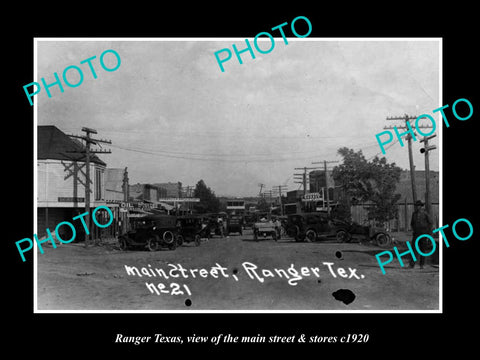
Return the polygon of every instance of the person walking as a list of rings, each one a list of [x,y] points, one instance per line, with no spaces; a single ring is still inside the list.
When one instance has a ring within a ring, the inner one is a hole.
[[[433,227],[433,221],[430,215],[425,211],[424,204],[421,200],[417,200],[414,205],[414,211],[412,215],[411,221],[411,225],[413,232],[412,244],[413,244],[419,235],[426,234],[431,234]],[[421,252],[426,254],[429,250],[429,244],[426,238],[422,237],[419,241],[418,245]],[[420,260],[420,268],[424,269],[425,257],[419,254]],[[410,264],[410,268],[414,268],[416,262],[415,262],[411,256]]]

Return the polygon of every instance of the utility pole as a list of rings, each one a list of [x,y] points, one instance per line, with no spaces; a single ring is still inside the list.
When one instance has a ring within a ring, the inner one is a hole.
[[[258,184],[258,185],[260,188],[259,193],[260,198],[262,194],[262,190],[265,185],[261,183]]]
[[[340,161],[328,161],[324,160],[323,163],[324,164],[325,184],[326,198],[327,210],[327,214],[330,215],[330,209],[329,192],[327,167],[327,164],[332,163],[337,163]],[[312,164],[321,164],[322,162],[312,162]]]
[[[303,170],[304,172],[300,174],[294,174],[294,179],[296,180],[300,180],[299,176],[301,176],[301,182],[303,185],[304,191],[304,195],[308,194],[307,193],[307,180],[308,182],[307,175],[307,170],[319,169],[319,167],[304,167],[300,168],[293,168],[296,170]],[[301,183],[297,181],[296,181],[295,183]]]
[[[126,166],[124,171],[123,178],[122,188],[123,192],[123,199],[126,204],[128,202],[129,194],[129,181],[127,168]]]
[[[430,145],[429,147],[428,141],[436,136],[437,135],[430,135],[432,136],[425,137],[421,140],[419,141],[425,143],[424,148],[420,149],[420,152],[425,154],[425,175],[426,187],[425,198],[426,210],[429,215],[432,216],[431,209],[430,185],[429,162],[429,151],[436,149],[436,145]]]
[[[85,141],[85,150],[79,151],[69,151],[76,153],[84,153],[85,155],[86,172],[85,173],[86,177],[85,186],[85,211],[88,213],[85,217],[87,230],[85,240],[85,247],[87,247],[90,240],[91,227],[90,218],[90,182],[91,184],[90,175],[90,158],[91,154],[100,153],[107,154],[112,152],[109,150],[92,150],[90,147],[91,144],[97,145],[99,143],[105,143],[109,144],[113,143],[109,140],[91,138],[90,134],[97,134],[97,130],[85,127],[82,127],[82,131],[86,133],[86,135],[68,135],[68,136],[81,139]]]
[[[123,193],[123,198],[125,205],[125,209],[127,209],[129,196],[129,186],[128,169],[129,168],[125,167],[123,175],[122,187]],[[121,228],[122,234],[127,232],[129,230],[128,227],[128,223],[126,219],[126,214],[124,217],[120,216],[120,218],[122,221],[122,226]]]
[[[410,133],[407,136],[409,156],[410,171],[411,179],[412,193],[413,203],[417,202],[417,197],[415,177],[415,167],[413,162],[412,143],[412,137]],[[397,129],[402,129],[407,130],[410,120],[418,118],[415,116],[410,116],[406,114],[403,116],[388,117],[385,119],[389,121],[394,120],[402,120],[405,122],[405,126],[396,126]],[[427,128],[431,129],[433,127],[427,126],[419,126],[416,128]],[[393,126],[386,127],[383,129],[393,129]]]
[[[276,185],[278,186],[273,186],[273,187],[272,191],[276,193],[278,192],[279,201],[281,213],[282,217],[284,214],[282,202],[282,190],[286,190],[287,185]]]

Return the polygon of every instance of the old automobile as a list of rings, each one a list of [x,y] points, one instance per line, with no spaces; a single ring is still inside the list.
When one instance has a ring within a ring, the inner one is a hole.
[[[207,226],[207,228],[210,232],[208,236],[209,237],[214,235],[218,235],[222,237],[224,236],[225,230],[225,224],[227,216],[225,212],[221,212],[219,213],[212,213],[204,214],[202,215],[203,219],[203,221]]]
[[[243,233],[243,217],[239,215],[230,215],[227,219],[226,234],[228,235],[231,233],[239,233],[241,236]]]
[[[379,226],[371,225],[366,222],[362,225],[355,222],[351,222],[349,228],[349,232],[352,237],[360,237],[360,241],[364,240],[374,243],[379,246],[389,246],[391,243],[391,237],[388,232],[384,227]]]
[[[341,220],[330,218],[327,213],[317,212],[313,212],[311,213],[300,213],[288,215],[286,226],[286,231],[288,235],[294,238],[297,242],[302,241],[314,241],[322,239],[333,238],[340,242],[348,242],[351,238],[349,231],[349,224]]]
[[[254,241],[258,241],[260,237],[264,238],[270,237],[274,240],[276,241],[281,238],[280,237],[280,226],[278,225],[274,222],[270,220],[264,220],[266,221],[261,221],[254,223],[253,229]]]
[[[132,229],[118,238],[119,245],[122,250],[126,250],[130,248],[145,248],[151,251],[155,251],[163,248],[167,248],[173,250],[177,247],[176,236],[176,225],[174,216],[160,214],[158,215],[149,215],[132,220]]]
[[[200,246],[202,238],[209,238],[210,234],[210,230],[206,227],[202,226],[203,222],[201,217],[189,215],[179,216],[176,218],[177,236],[177,243],[180,247],[184,242],[187,243],[194,242],[196,246]]]

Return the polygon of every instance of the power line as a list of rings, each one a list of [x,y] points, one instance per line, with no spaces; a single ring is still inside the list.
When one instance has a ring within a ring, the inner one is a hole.
[[[154,136],[159,137],[165,137],[169,138],[174,137],[178,137],[185,138],[190,136],[193,137],[204,137],[211,138],[216,136],[221,137],[232,137],[237,138],[241,137],[248,138],[275,139],[283,140],[286,139],[327,139],[350,138],[358,138],[360,137],[367,138],[371,135],[365,135],[361,136],[357,135],[333,135],[329,136],[304,134],[306,135],[281,135],[275,136],[262,134],[258,135],[254,132],[248,133],[244,133],[236,131],[229,132],[221,131],[194,132],[188,133],[184,132],[176,133],[171,131],[167,132],[159,132]],[[151,131],[138,129],[124,130],[100,129],[102,131],[106,133],[123,133],[127,134],[136,133],[144,133],[151,134]]]
[[[412,191],[412,197],[414,204],[417,200],[417,196],[415,177],[415,167],[413,162],[412,143],[412,134],[409,133],[407,136],[409,160]],[[401,120],[405,122],[405,125],[396,127],[404,130],[409,129],[414,135],[414,132],[410,124],[410,120],[417,119],[417,116],[411,116],[407,114],[403,116],[386,117],[386,120]],[[430,126],[418,126],[421,128],[433,128]],[[384,127],[384,129],[394,128],[392,127]],[[399,137],[397,133],[397,138],[400,139],[400,135]]]
[[[146,154],[164,157],[168,158],[172,158],[190,160],[204,161],[225,162],[239,162],[237,163],[246,162],[275,162],[292,161],[296,161],[305,159],[309,159],[318,158],[318,155],[314,155],[306,157],[272,158],[254,159],[256,158],[236,159],[218,158],[198,157],[165,153],[138,149],[134,149],[126,147],[116,145],[112,145],[112,147],[128,151]],[[277,154],[273,153],[271,155],[275,156]]]
[[[115,146],[123,149],[130,149],[133,151],[140,151],[160,153],[164,153],[170,155],[180,155],[185,156],[189,155],[200,156],[208,156],[206,157],[212,156],[225,157],[230,156],[234,157],[251,156],[265,156],[280,155],[301,154],[305,154],[314,153],[318,154],[318,150],[300,151],[291,151],[284,153],[279,153],[274,151],[267,153],[243,154],[239,153],[220,153],[222,152],[213,153],[186,152],[167,150],[156,149],[138,148],[134,148]]]
[[[86,135],[67,135],[70,137],[77,138],[81,139],[85,141],[85,150],[81,150],[69,151],[67,152],[74,153],[84,153],[86,158],[85,165],[86,169],[85,174],[85,209],[87,214],[85,218],[86,222],[86,227],[89,231],[86,231],[85,243],[85,247],[87,247],[89,242],[91,225],[90,227],[90,182],[91,184],[90,175],[90,160],[91,154],[97,153],[101,153],[106,154],[112,152],[109,150],[95,150],[90,148],[91,145],[99,145],[99,143],[106,143],[110,144],[113,143],[109,140],[101,139],[95,139],[90,136],[90,134],[97,134],[97,131],[94,129],[83,127],[82,131],[86,133]]]

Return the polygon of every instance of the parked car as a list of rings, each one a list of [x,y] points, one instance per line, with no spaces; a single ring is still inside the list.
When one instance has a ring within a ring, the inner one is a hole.
[[[232,215],[227,218],[226,231],[227,236],[231,233],[239,233],[241,236],[243,233],[243,217],[239,215]]]
[[[391,244],[391,237],[387,230],[384,227],[374,226],[367,224],[361,225],[357,223],[353,222],[349,225],[349,230],[350,235],[354,237],[359,236],[364,238],[365,240],[373,242],[379,246],[387,246]]]
[[[213,213],[205,214],[204,217],[207,221],[208,225],[207,224],[209,231],[210,229],[210,235],[218,235],[223,237],[224,234],[226,230],[226,225],[225,225],[227,217],[226,213],[222,212],[218,213]]]
[[[176,218],[177,236],[177,245],[180,246],[184,243],[195,242],[195,246],[199,246],[202,238],[209,238],[210,235],[208,227],[202,227],[202,218],[197,216],[186,215],[184,216],[179,216]]]
[[[313,213],[297,213],[288,215],[286,223],[286,231],[288,235],[292,237],[297,241],[315,241],[324,238],[335,238],[341,242],[348,242],[351,238],[349,231],[349,223],[336,219],[332,219],[325,213],[315,212]]]
[[[119,245],[122,250],[126,250],[130,248],[145,248],[151,251],[156,251],[163,247],[173,250],[177,247],[176,236],[176,220],[174,216],[166,215],[149,215],[139,218],[135,218],[132,222],[133,229],[122,235],[118,239]]]
[[[260,237],[263,237],[264,239],[268,237],[272,237],[272,239],[276,241],[281,238],[280,237],[280,227],[275,224],[274,222],[270,221],[259,221],[261,222],[256,222],[253,227],[253,233],[255,242],[256,241],[258,241]]]

